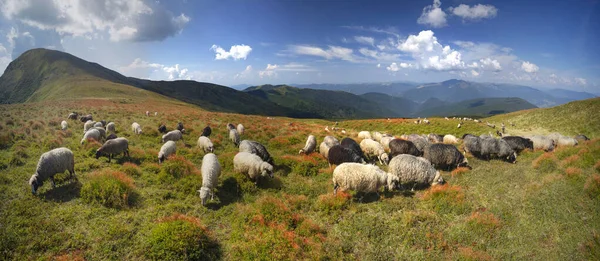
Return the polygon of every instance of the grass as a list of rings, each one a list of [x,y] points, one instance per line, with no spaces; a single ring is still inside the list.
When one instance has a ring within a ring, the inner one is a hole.
[[[351,192],[334,195],[331,180],[332,169],[318,154],[298,155],[308,135],[313,133],[320,142],[326,134],[323,127],[334,123],[321,120],[303,120],[209,112],[182,104],[142,98],[140,102],[123,103],[118,99],[89,99],[0,106],[0,192],[0,260],[100,260],[195,259],[210,258],[228,260],[402,260],[453,259],[464,260],[545,259],[596,260],[600,258],[600,167],[600,139],[589,141],[572,148],[560,148],[550,154],[539,151],[521,153],[516,165],[494,160],[488,162],[468,157],[472,170],[462,169],[441,173],[448,184],[424,190],[380,193],[381,197]],[[241,123],[247,128],[242,138],[256,140],[266,145],[275,160],[275,178],[255,185],[244,176],[233,172],[232,160],[237,150],[228,139],[225,126],[228,122]],[[58,123],[72,111],[91,113],[96,118],[116,122],[118,135],[129,139],[130,157],[117,156],[110,164],[105,158],[95,159],[96,142],[81,146],[82,122],[69,121],[69,131],[62,132]],[[458,130],[456,120],[432,119],[431,125],[418,125],[407,119],[342,121],[338,125],[353,137],[361,130],[383,131],[398,136],[406,133],[479,134],[492,131],[483,124],[467,122]],[[54,190],[47,181],[33,197],[27,184],[41,153],[62,145],[74,151],[77,181],[70,181],[67,173],[57,175]],[[199,171],[204,153],[196,146],[197,137],[208,123],[213,129],[212,140],[222,168],[214,200],[203,206],[197,192],[203,182]],[[159,166],[157,156],[161,137],[152,131],[163,121],[172,130],[180,120],[189,132],[177,144],[178,154]],[[541,121],[516,125],[526,130],[547,128]],[[129,130],[134,120],[148,131],[138,137]],[[145,110],[159,111],[159,116],[145,117]],[[590,132],[588,137],[597,137],[599,133]],[[518,115],[525,117],[535,109]],[[338,139],[345,137],[336,131]],[[559,132],[569,127],[558,127]]]

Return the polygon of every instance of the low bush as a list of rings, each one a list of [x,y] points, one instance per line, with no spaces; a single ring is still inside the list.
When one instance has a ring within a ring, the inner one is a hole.
[[[551,172],[557,169],[558,166],[556,157],[551,153],[544,153],[534,160],[532,163],[533,168],[541,172],[546,173]]]
[[[464,199],[465,197],[464,193],[461,187],[454,185],[446,184],[442,185],[433,186],[422,195],[422,200],[423,198],[425,204],[441,214],[452,213],[456,214],[460,214],[464,213],[468,210],[468,206]]]
[[[111,170],[102,170],[91,174],[88,182],[84,184],[81,190],[81,197],[84,202],[98,204],[112,208],[127,208],[134,204],[135,187],[132,179],[122,172]]]
[[[595,199],[600,200],[600,175],[598,174],[594,174],[587,178],[584,186],[584,190],[591,198]]]

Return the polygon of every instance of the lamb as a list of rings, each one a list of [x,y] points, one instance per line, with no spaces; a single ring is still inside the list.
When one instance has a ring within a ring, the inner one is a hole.
[[[417,148],[411,141],[400,139],[396,139],[391,141],[389,145],[390,149],[390,158],[392,158],[398,155],[403,154],[407,154],[415,156],[421,156],[422,152],[419,150]]]
[[[327,136],[324,138],[324,142],[330,147],[334,146],[335,145],[339,145],[340,143],[338,139],[332,136]]]
[[[454,135],[448,134],[443,137],[443,143],[446,144],[457,144],[459,141]]]
[[[101,133],[96,129],[91,129],[85,133],[80,143],[83,145],[85,141],[90,140],[100,141],[101,139]]]
[[[67,122],[63,120],[61,123],[61,129],[63,130],[67,130],[68,126],[68,123]]]
[[[168,131],[167,132],[167,127],[163,124],[161,123],[158,128],[159,133],[165,133],[165,135]]]
[[[106,128],[105,128],[107,132],[112,133],[116,133],[116,129],[115,124],[114,122],[109,122],[106,126]]]
[[[365,139],[361,141],[360,146],[363,151],[367,157],[376,156],[379,160],[380,164],[385,165],[389,162],[389,157],[387,153],[385,153],[385,151],[382,145],[375,141],[370,139]]]
[[[181,131],[177,130],[173,130],[162,136],[162,141],[163,143],[167,141],[175,141],[175,142],[181,139],[182,140],[183,140],[183,136]]]
[[[200,190],[198,190],[203,205],[205,206],[209,193],[212,201],[214,199],[214,195],[213,191],[215,187],[216,188],[221,171],[221,167],[216,155],[212,153],[209,153],[203,156],[201,169],[202,177],[202,186]]]
[[[259,177],[265,177],[269,176],[270,178],[274,178],[273,171],[273,166],[267,162],[265,162],[257,155],[251,153],[245,152],[239,152],[234,158],[233,162],[234,164],[234,171],[247,175],[257,186]]]
[[[210,136],[212,131],[210,127],[211,126],[206,126],[203,130],[202,134],[200,135],[203,136],[208,137]]]
[[[433,134],[429,134],[427,137],[429,142],[434,143],[442,143],[444,139],[444,137],[443,135]]]
[[[516,152],[519,153],[524,150],[527,149],[533,150],[534,149],[533,142],[529,139],[517,136],[509,136],[501,138],[506,141],[511,148]]]
[[[173,141],[168,141],[164,143],[159,152],[158,155],[159,164],[161,163],[170,156],[176,153],[176,143]]]
[[[233,142],[236,147],[238,147],[240,143],[240,138],[239,134],[235,128],[229,130],[229,139]]]
[[[333,172],[333,178],[332,178],[334,190],[333,194],[336,195],[338,190],[344,191],[347,190],[351,190],[368,193],[374,192],[378,194],[379,189],[383,186],[385,190],[391,190],[395,188],[399,182],[398,177],[385,172],[375,165],[365,165],[358,163],[342,163],[335,168]]]
[[[340,145],[345,148],[353,150],[353,151],[363,159],[365,159],[366,158],[359,144],[354,140],[348,137],[347,137],[343,139],[342,140]]]
[[[260,143],[255,141],[249,140],[244,140],[240,143],[239,150],[241,152],[246,152],[258,155],[262,160],[267,162],[272,165],[274,165],[273,160],[270,155],[266,148]]]
[[[381,138],[380,142],[383,146],[385,150],[389,150],[390,149],[389,144],[389,143],[396,138],[393,137],[385,136]]]
[[[532,136],[526,136],[526,138],[529,138],[533,143],[534,148],[535,150],[542,149],[547,152],[554,150],[555,145],[553,140],[541,135],[534,135]]]
[[[445,144],[433,144],[426,147],[423,153],[423,158],[427,159],[436,169],[442,169],[450,171],[451,170],[460,167],[465,167],[470,168],[467,158],[453,145]]]
[[[38,188],[43,185],[43,183],[46,179],[50,179],[53,188],[55,187],[54,176],[59,173],[63,173],[68,170],[70,174],[70,178],[77,180],[74,170],[74,155],[72,151],[65,147],[61,147],[49,151],[42,154],[38,162],[35,174],[32,175],[29,181],[32,190],[32,194],[36,194]]]
[[[68,115],[68,119],[75,120],[77,119],[78,115],[76,112],[73,112]]]
[[[103,155],[108,155],[108,162],[110,162],[112,158],[113,155],[117,155],[118,154],[123,153],[123,155],[129,157],[128,144],[128,140],[125,138],[120,137],[122,138],[119,138],[108,140],[96,151],[96,159]]]
[[[101,122],[95,122],[93,126],[94,127],[103,127],[103,123]]]
[[[89,115],[83,116],[80,118],[80,121],[85,123],[86,122],[90,120],[93,120],[93,118],[91,114],[87,114]]]
[[[428,160],[408,154],[403,154],[395,157],[390,162],[388,170],[390,174],[396,176],[402,186],[407,185],[412,186],[412,190],[423,187],[432,186],[445,183],[439,171],[434,168]]]
[[[372,139],[371,133],[367,131],[362,131],[358,133],[358,139]]]
[[[83,133],[85,133],[94,126],[95,122],[90,120],[86,122],[85,121]]]
[[[328,158],[329,166],[334,165],[339,165],[342,163],[349,162],[362,163],[366,163],[363,158],[354,151],[354,150],[346,148],[340,145],[335,145],[329,149],[328,154]]]
[[[204,136],[200,136],[197,142],[198,147],[202,148],[205,153],[210,152],[210,153],[214,152],[214,146],[210,139],[209,138]]]
[[[588,137],[582,134],[580,134],[574,137],[578,142],[582,142],[590,140]]]
[[[238,131],[239,135],[243,135],[243,134],[245,130],[244,126],[242,124],[238,124],[237,127],[237,133]]]
[[[305,145],[299,152],[299,154],[305,154],[307,155],[311,153],[315,150],[316,146],[316,139],[314,135],[309,135]]]
[[[328,153],[331,147],[326,144],[328,143],[322,142],[319,147],[319,153],[326,159],[328,159]]]
[[[132,122],[131,128],[134,133],[138,135],[142,133],[142,129],[140,125],[136,122],[134,122],[133,124]]]
[[[492,138],[481,139],[481,157],[488,160],[492,158],[498,158],[512,163],[516,163],[517,154],[516,153],[505,140]]]

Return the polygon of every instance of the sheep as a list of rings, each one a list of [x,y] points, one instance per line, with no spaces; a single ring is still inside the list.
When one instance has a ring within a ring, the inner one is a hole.
[[[140,125],[136,122],[134,122],[133,124],[132,122],[131,128],[134,133],[138,135],[142,133],[142,129]]]
[[[370,139],[363,139],[360,144],[360,146],[363,151],[367,157],[376,156],[379,160],[380,164],[385,165],[389,162],[389,157],[387,153],[385,153],[385,151],[382,145],[375,141]]]
[[[65,147],[61,147],[49,151],[42,154],[38,162],[36,170],[29,180],[29,184],[32,190],[32,194],[36,194],[38,188],[43,185],[43,183],[46,179],[50,179],[53,188],[55,188],[54,176],[59,173],[63,173],[69,170],[70,178],[77,180],[74,170],[74,155],[72,151]]]
[[[533,143],[534,142],[529,139],[517,136],[509,136],[505,137],[501,138],[506,141],[513,150],[518,153],[526,149],[529,149],[533,151],[534,148]]]
[[[562,134],[555,132],[553,133],[551,133],[546,136],[548,138],[553,140],[555,145],[558,145],[558,142],[559,138],[563,136]]]
[[[305,154],[307,155],[311,153],[315,150],[316,146],[316,139],[314,135],[309,135],[306,142],[305,146],[299,152],[299,154]]]
[[[335,145],[329,149],[328,154],[328,160],[329,166],[334,165],[339,165],[345,162],[366,163],[363,158],[354,151],[354,150],[346,148],[340,145]]]
[[[85,121],[83,133],[85,133],[94,126],[95,122],[90,120],[86,122]]]
[[[342,140],[340,144],[342,147],[353,150],[353,151],[363,159],[365,159],[366,158],[359,144],[354,140],[348,137],[347,137],[343,139]]]
[[[390,149],[389,147],[389,143],[396,138],[393,137],[385,136],[381,138],[380,142],[383,146],[385,150],[389,150]]]
[[[243,134],[245,130],[244,126],[242,124],[238,124],[236,130],[237,128],[237,133],[238,131],[239,135],[243,135]]]
[[[379,132],[372,132],[371,135],[372,139],[378,142],[380,142],[382,137],[382,134]]]
[[[341,144],[340,143],[338,139],[332,136],[327,136],[324,138],[324,142],[330,147],[337,145]]]
[[[113,139],[116,139],[117,137],[118,136],[114,133],[112,133],[106,137],[106,141]]]
[[[412,186],[412,190],[423,187],[432,186],[445,183],[439,171],[437,171],[427,159],[407,154],[402,154],[391,159],[388,170],[390,174],[396,176],[399,180],[399,182],[402,186],[407,185]]]
[[[90,120],[94,120],[93,119],[92,115],[88,114],[89,115],[83,116],[80,118],[80,121],[85,123],[86,122]]]
[[[448,134],[443,137],[443,143],[446,144],[457,144],[459,141],[454,135]]]
[[[77,119],[78,115],[76,112],[73,112],[68,115],[68,119],[75,120]]]
[[[128,140],[125,138],[120,137],[122,138],[117,138],[109,140],[106,141],[96,152],[96,159],[103,155],[108,155],[108,162],[110,162],[113,155],[123,153],[123,155],[129,157],[128,144]]]
[[[485,139],[492,138],[492,139],[494,138],[492,134],[490,133],[486,134],[482,134],[479,136],[481,139]]]
[[[322,142],[319,147],[319,153],[326,159],[328,159],[328,154],[329,150],[331,147],[327,145],[327,143],[326,142]]]
[[[109,122],[106,126],[105,130],[110,133],[116,133],[116,126],[114,122]]]
[[[582,134],[578,134],[580,135],[576,135],[574,138],[579,142],[582,142],[590,140],[588,137]]]
[[[161,123],[158,128],[159,129],[157,129],[159,133],[161,133],[166,134],[168,131],[166,125],[165,125],[162,123]]]
[[[154,116],[157,116],[158,114],[159,113],[155,111],[154,114]]]
[[[423,158],[427,159],[436,169],[442,169],[450,171],[451,170],[460,167],[465,167],[470,168],[467,158],[453,145],[445,144],[433,144],[426,147],[423,153]]]
[[[204,136],[200,136],[197,142],[198,147],[202,148],[205,153],[210,152],[210,153],[214,152],[214,146],[210,139],[209,138]]]
[[[419,150],[417,148],[411,141],[400,139],[396,139],[391,141],[389,145],[390,149],[390,158],[392,158],[398,155],[403,154],[408,154],[416,156],[421,156],[422,152]]]
[[[245,152],[240,152],[235,155],[233,160],[234,166],[234,171],[246,175],[257,185],[259,177],[265,177],[269,176],[270,178],[274,178],[273,171],[273,166],[267,162],[263,161],[259,156],[251,153]]]
[[[358,163],[342,163],[335,168],[333,172],[333,176],[332,180],[334,189],[333,194],[336,195],[338,190],[344,191],[347,190],[351,190],[368,193],[375,192],[379,196],[378,190],[383,186],[385,190],[391,190],[395,188],[399,182],[398,177],[385,172],[375,165],[365,165]]]
[[[83,145],[85,141],[90,140],[100,141],[101,139],[101,133],[96,129],[91,129],[85,133],[80,143]]]
[[[228,131],[234,129],[236,129],[237,130],[235,125],[231,123],[228,123],[227,126],[226,125]]]
[[[176,129],[182,132],[183,134],[184,130],[184,127],[182,122],[178,122],[177,127]]]
[[[556,143],[557,146],[562,147],[574,146],[578,145],[578,141],[574,138],[565,136],[560,136],[562,137],[559,137],[557,142]]]
[[[542,149],[547,152],[554,150],[555,146],[554,142],[553,140],[541,135],[535,135],[531,136],[526,136],[526,138],[530,139],[533,143],[534,149],[537,150]]]
[[[218,184],[218,179],[221,172],[221,168],[220,164],[216,155],[212,153],[209,153],[203,156],[201,168],[202,178],[202,186],[200,190],[198,190],[202,203],[202,205],[206,205],[206,201],[210,193],[211,200],[215,199],[213,191]]]
[[[244,141],[240,142],[239,148],[239,152],[246,152],[258,155],[262,160],[267,162],[272,165],[274,165],[273,160],[270,155],[266,148],[260,143],[255,141],[249,140],[242,140]]]
[[[68,126],[68,123],[67,122],[63,120],[61,123],[61,129],[63,130],[67,130]]]
[[[162,146],[158,154],[158,158],[159,164],[161,163],[170,156],[176,153],[176,143],[173,141],[166,141]]]
[[[175,141],[175,142],[181,139],[182,140],[183,140],[183,136],[181,131],[179,130],[173,130],[162,136],[162,141],[163,143],[167,141]]]
[[[427,137],[429,142],[434,143],[443,143],[444,136],[443,135],[433,134],[429,134]]]
[[[240,143],[240,138],[239,134],[235,128],[229,130],[229,139],[233,142],[236,147],[238,147]]]
[[[463,149],[465,153],[470,153],[474,156],[478,158],[481,158],[481,143],[482,139],[480,137],[468,134],[463,135]]]
[[[150,112],[148,111],[145,112],[146,116],[149,116]]]
[[[372,139],[371,133],[367,131],[362,131],[358,133],[358,139]]]
[[[406,136],[406,140],[408,140],[412,142],[417,148],[419,151],[423,151],[425,147],[429,145],[430,144],[428,140],[423,137],[416,134],[413,134]]]
[[[492,138],[481,139],[481,158],[488,160],[492,158],[496,158],[504,160],[512,163],[516,163],[517,154],[516,153],[505,140]]]
[[[211,126],[206,126],[203,130],[201,136],[209,137],[210,136],[212,131],[210,127]]]
[[[94,127],[103,127],[103,123],[101,122],[95,122],[93,126]]]
[[[100,132],[100,137],[101,139],[105,139],[106,137],[106,132],[104,128],[100,127],[94,127],[89,130],[94,129],[98,130],[99,134]]]

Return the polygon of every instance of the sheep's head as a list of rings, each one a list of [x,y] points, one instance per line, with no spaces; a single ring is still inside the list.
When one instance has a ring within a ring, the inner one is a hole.
[[[534,149],[533,145],[533,141],[529,140],[531,139],[527,139],[525,140],[526,142],[525,148],[529,149],[533,151]]]
[[[209,146],[208,150],[212,153],[214,152],[214,147],[213,146]]]
[[[459,163],[457,167],[465,167],[469,169],[472,169],[472,167],[468,165],[468,161],[466,157],[463,156],[463,158],[462,162]]]
[[[392,190],[398,187],[400,182],[399,177],[396,176],[389,173],[387,175],[387,186],[388,190]]]
[[[100,156],[102,156],[103,152],[102,153],[101,148],[99,148],[96,152],[95,156],[97,160]]]
[[[164,153],[162,151],[160,152],[159,152],[158,156],[159,164],[161,164],[165,159]]]
[[[387,165],[389,162],[389,157],[387,153],[383,153],[379,156],[379,160],[382,165]]]
[[[202,189],[198,190],[200,198],[203,206],[206,204],[206,201],[210,193],[210,189],[206,187],[202,187],[200,188]]]
[[[517,155],[517,154],[518,153],[514,152],[512,153],[507,157],[507,161],[512,163],[516,163]]]
[[[436,171],[436,173],[433,181],[431,185],[433,186],[436,185],[441,185],[445,183],[445,182],[442,176],[441,175],[440,171]]]
[[[38,181],[38,174],[36,173],[37,174],[33,174],[30,179],[29,182],[30,185],[32,190],[32,194],[36,194],[38,187],[42,185],[42,182],[40,181]]]
[[[264,177],[269,176],[270,178],[274,178],[273,170],[273,166],[267,162],[263,162],[261,165],[261,175]]]
[[[301,149],[299,152],[299,154],[303,154],[305,152],[304,149]]]

